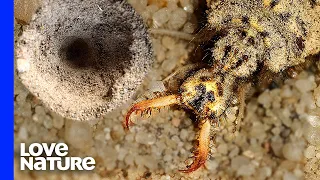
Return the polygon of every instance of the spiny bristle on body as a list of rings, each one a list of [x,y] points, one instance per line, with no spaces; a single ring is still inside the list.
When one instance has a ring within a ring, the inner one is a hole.
[[[227,88],[229,89],[230,83],[223,83],[223,80],[228,77],[222,77],[218,74],[215,74],[212,70],[203,68],[205,69],[196,70],[186,77],[182,83],[177,94],[169,95],[146,100],[133,105],[131,109],[129,110],[123,123],[125,129],[127,129],[133,124],[129,116],[134,112],[141,111],[143,115],[148,112],[150,113],[152,109],[172,105],[177,105],[185,109],[191,110],[197,117],[200,130],[197,140],[198,140],[198,145],[194,154],[194,160],[192,164],[188,166],[186,170],[181,170],[181,172],[192,172],[204,165],[209,155],[210,134],[211,125],[219,121],[219,116],[222,115],[228,105],[230,94],[231,96],[230,90],[224,89]]]
[[[129,129],[129,126],[133,124],[131,120],[130,121],[130,117],[133,112],[142,111],[142,112],[148,110],[149,108],[149,111],[153,109],[151,108],[160,108],[166,106],[168,106],[174,104],[178,104],[179,102],[179,96],[175,95],[168,95],[170,96],[166,96],[154,99],[148,100],[143,101],[134,105],[133,106],[128,112],[126,116],[125,120],[123,123],[123,125],[125,129]]]
[[[178,170],[182,172],[188,173],[192,172],[204,165],[206,161],[208,158],[210,149],[209,148],[210,142],[211,124],[210,120],[204,120],[200,123],[202,123],[199,134],[198,139],[198,144],[197,149],[194,153],[194,160],[191,165],[187,165],[187,169],[183,170]]]
[[[127,130],[132,123],[129,116],[133,113],[141,110],[143,114],[150,113],[152,109],[172,105],[177,105],[189,111],[195,115],[199,126],[198,145],[194,154],[194,162],[181,172],[191,172],[203,166],[208,157],[212,125],[219,122],[222,115],[227,114],[226,110],[233,105],[234,97],[236,97],[239,106],[238,117],[234,122],[238,129],[244,113],[245,95],[251,85],[260,81],[270,81],[271,76],[303,63],[307,57],[319,54],[320,50],[320,4],[314,1],[306,0],[293,0],[289,1],[279,0],[206,0],[209,9],[207,18],[208,22],[204,32],[211,36],[198,46],[203,48],[204,56],[199,59],[199,63],[189,66],[182,71],[163,80],[170,85],[170,79],[179,79],[172,82],[175,87],[167,89],[168,94],[163,95],[134,104],[127,114],[123,124]],[[152,30],[156,33],[177,36],[196,42],[201,42],[188,35],[158,30]]]

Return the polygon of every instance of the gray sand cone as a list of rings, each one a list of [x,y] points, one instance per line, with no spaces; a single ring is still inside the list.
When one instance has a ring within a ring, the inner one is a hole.
[[[114,109],[124,103],[132,96],[147,72],[153,61],[151,43],[141,18],[127,2],[112,0],[44,0],[41,8],[34,17],[31,23],[23,33],[18,42],[16,51],[17,71],[24,85],[48,107],[65,117],[78,120],[88,120],[96,118]]]

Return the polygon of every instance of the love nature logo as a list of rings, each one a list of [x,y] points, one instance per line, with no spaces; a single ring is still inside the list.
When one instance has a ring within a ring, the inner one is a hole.
[[[59,170],[63,171],[70,170],[93,170],[95,167],[95,159],[91,157],[83,157],[85,158],[77,157],[67,157],[68,153],[68,148],[67,144],[63,143],[33,143],[29,145],[28,149],[26,149],[26,144],[21,142],[20,149],[20,170]]]

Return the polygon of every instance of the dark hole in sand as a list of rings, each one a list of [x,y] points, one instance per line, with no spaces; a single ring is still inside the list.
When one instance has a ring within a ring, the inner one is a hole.
[[[90,48],[88,44],[84,39],[78,38],[74,40],[67,46],[67,47],[65,51],[65,60],[71,63],[77,67],[85,67],[90,66],[92,59],[91,60],[92,55],[92,51],[91,46]]]
[[[53,74],[57,76],[75,87],[83,90],[87,88],[86,92],[98,94],[105,100],[109,100],[112,96],[112,88],[117,80],[125,73],[125,69],[129,68],[132,63],[134,54],[133,53],[131,47],[134,40],[131,26],[128,24],[120,24],[114,21],[110,21],[106,23],[97,24],[90,28],[88,28],[86,32],[77,32],[75,36],[69,36],[65,37],[60,46],[58,64],[65,66],[63,72]],[[81,75],[75,75],[75,72],[82,72],[82,71],[86,72]],[[74,78],[65,78],[72,74]],[[78,94],[80,93],[71,90]]]
[[[130,49],[133,39],[132,31],[129,25],[119,25],[114,22],[103,24],[97,24],[92,28],[91,32],[87,33],[86,37],[66,37],[62,44],[60,49],[59,54],[61,61],[72,68],[85,69],[93,69],[96,71],[104,71],[106,74],[105,70],[112,70],[123,71],[124,68],[130,66],[132,58],[132,53]]]

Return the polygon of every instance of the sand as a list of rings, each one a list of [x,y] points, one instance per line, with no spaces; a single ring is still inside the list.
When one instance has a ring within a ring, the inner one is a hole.
[[[104,117],[87,122],[80,122],[66,119],[47,109],[23,86],[19,80],[15,78],[15,119],[14,126],[15,148],[15,179],[22,179],[161,179],[165,180],[176,179],[280,179],[288,180],[303,179],[320,179],[320,165],[320,75],[309,71],[303,71],[294,79],[285,80],[284,85],[270,89],[266,89],[261,93],[247,99],[245,117],[242,123],[240,131],[233,134],[229,130],[228,122],[232,122],[235,118],[236,109],[230,109],[227,121],[215,129],[215,143],[212,142],[211,155],[204,168],[190,174],[185,174],[177,171],[186,165],[184,161],[190,157],[196,132],[188,115],[183,110],[164,109],[149,118],[135,117],[136,125],[131,128],[130,132],[124,132],[121,123],[127,110],[134,101],[141,99],[146,92],[161,89],[159,81],[168,76],[172,71],[186,63],[188,53],[194,49],[194,45],[189,41],[169,36],[153,35],[152,40],[155,53],[155,62],[151,71],[134,97],[123,106]],[[69,146],[69,156],[93,156],[98,164],[93,172],[23,172],[19,170],[19,146],[22,141],[28,144],[35,142],[66,142]],[[186,33],[191,33],[195,30],[197,22],[193,13],[198,4],[188,0],[168,1],[167,7],[159,8],[161,1],[129,0],[142,16],[149,28],[161,28],[180,31]]]

